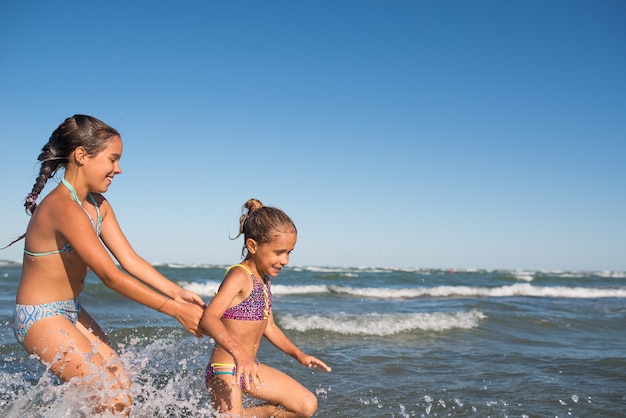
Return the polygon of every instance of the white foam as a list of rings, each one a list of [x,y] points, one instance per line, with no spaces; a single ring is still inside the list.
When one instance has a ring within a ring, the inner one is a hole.
[[[310,294],[329,293],[329,288],[325,285],[304,285],[298,286],[276,285],[272,285],[271,290],[273,295],[283,295],[306,294]]]
[[[192,291],[196,293],[201,296],[212,296],[216,293],[220,286],[220,282],[209,282],[205,283],[191,282],[180,282],[179,285],[185,289]]]
[[[430,297],[442,298],[463,297],[501,297],[524,296],[536,297],[593,299],[594,298],[626,298],[626,288],[595,288],[555,286],[551,287],[535,286],[529,283],[517,283],[517,284],[495,287],[445,286],[405,288],[378,288],[370,287],[362,288],[347,286],[303,285],[290,286],[286,285],[272,285],[272,294],[277,295],[320,294],[331,292],[350,296],[379,299],[396,299]],[[219,288],[220,282],[208,282],[204,283],[192,282],[180,282],[181,286],[202,296],[213,296]]]
[[[328,286],[322,285],[302,285],[298,286],[276,285],[272,285],[271,290],[273,295],[284,295],[307,294],[329,293],[329,289]],[[194,292],[202,296],[213,296],[219,288],[221,282],[208,282],[204,283],[192,282],[179,282],[180,286],[186,289]]]
[[[363,315],[350,315],[342,313],[325,316],[319,315],[308,316],[288,315],[281,315],[278,319],[282,328],[303,332],[313,330],[320,330],[348,335],[362,335],[385,336],[416,330],[429,331],[443,331],[456,328],[469,329],[477,327],[481,319],[487,318],[481,311],[473,310],[468,312],[405,313],[385,314],[372,313]]]
[[[534,280],[534,274],[533,272],[523,271],[512,271],[513,275],[516,279],[524,281],[530,282]]]
[[[373,298],[406,298],[429,297],[500,297],[521,296],[567,298],[626,298],[626,288],[600,288],[566,287],[559,286],[551,287],[534,286],[528,283],[520,283],[511,285],[490,288],[486,287],[451,286],[439,286],[428,288],[423,287],[415,288],[359,288],[344,286],[330,286],[331,291],[354,296]]]

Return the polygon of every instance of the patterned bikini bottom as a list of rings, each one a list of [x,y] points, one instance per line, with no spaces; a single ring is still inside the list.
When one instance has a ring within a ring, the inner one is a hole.
[[[81,307],[80,302],[76,299],[72,300],[52,302],[37,305],[26,305],[16,304],[14,318],[14,331],[15,337],[20,344],[24,345],[24,339],[28,330],[38,321],[47,318],[60,315],[70,320],[73,324],[77,323]]]

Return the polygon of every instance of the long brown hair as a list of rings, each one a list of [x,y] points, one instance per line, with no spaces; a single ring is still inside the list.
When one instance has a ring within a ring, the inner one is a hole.
[[[115,129],[96,118],[90,116],[77,114],[68,118],[55,129],[48,141],[43,147],[37,159],[42,163],[31,192],[26,197],[24,205],[27,213],[32,216],[37,207],[37,200],[48,180],[55,175],[60,168],[65,168],[73,151],[79,147],[83,147],[89,155],[95,155],[104,149],[110,142],[113,136],[119,136],[119,132]],[[25,237],[24,234],[3,248],[6,248]]]

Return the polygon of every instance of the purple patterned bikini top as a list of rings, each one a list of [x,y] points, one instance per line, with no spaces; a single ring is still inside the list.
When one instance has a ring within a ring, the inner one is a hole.
[[[253,290],[247,298],[237,305],[227,309],[221,317],[227,319],[254,321],[266,320],[270,316],[272,301],[272,297],[269,283],[260,281],[248,268],[241,264],[230,266],[226,273],[235,267],[241,267],[249,273],[253,283]]]

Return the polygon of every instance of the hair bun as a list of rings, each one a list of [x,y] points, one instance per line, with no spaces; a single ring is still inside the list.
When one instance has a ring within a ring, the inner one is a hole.
[[[254,198],[250,198],[244,205],[244,208],[247,209],[249,215],[256,211],[262,208],[263,206],[262,202],[259,200]]]

